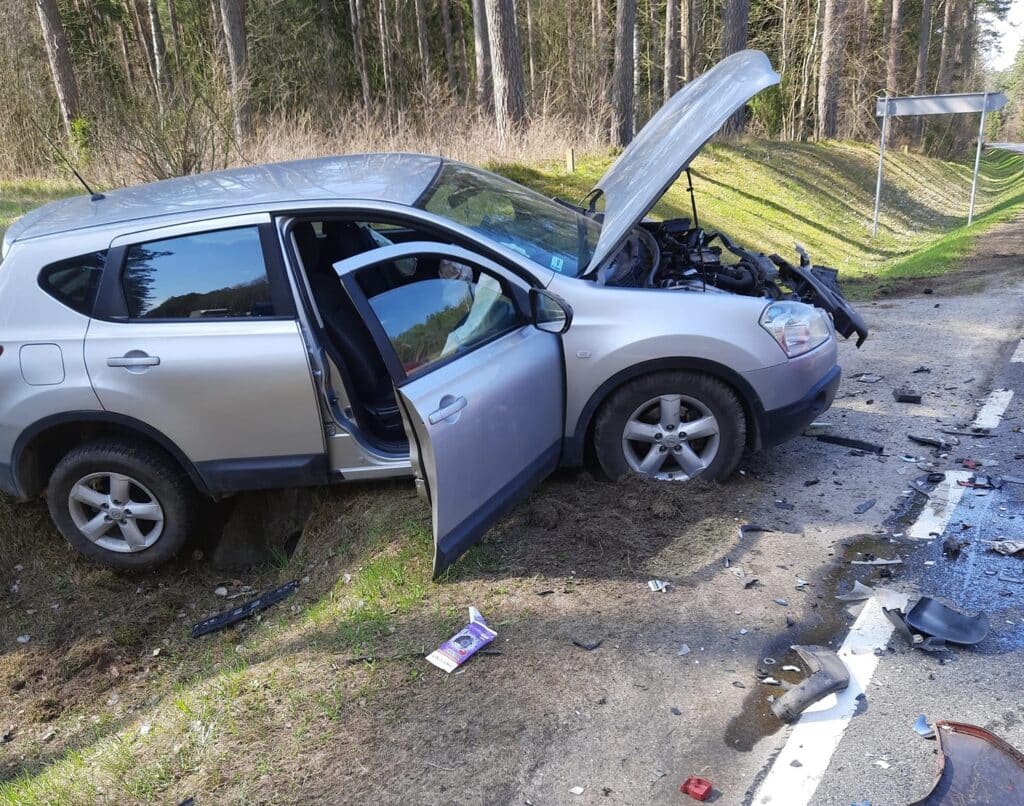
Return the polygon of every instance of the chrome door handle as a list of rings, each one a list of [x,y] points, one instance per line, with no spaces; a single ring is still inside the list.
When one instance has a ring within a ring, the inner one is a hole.
[[[160,358],[155,356],[151,356],[144,354],[126,354],[125,356],[119,357],[111,357],[106,360],[107,367],[118,367],[127,368],[157,366],[160,364]]]
[[[430,424],[437,424],[453,416],[463,409],[468,405],[466,398],[462,396],[454,397],[450,395],[444,395],[440,401],[441,405],[438,409],[429,415],[429,420]]]

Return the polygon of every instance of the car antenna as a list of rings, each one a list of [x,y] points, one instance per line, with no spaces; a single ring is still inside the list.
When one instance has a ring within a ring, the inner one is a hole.
[[[106,198],[103,194],[95,192],[91,188],[74,166],[69,158],[57,144],[53,142],[40,125],[34,118],[30,118],[30,121],[54,152],[67,166],[90,196],[92,201],[98,201]]]
[[[693,228],[699,228],[698,216],[691,171],[689,167],[685,168],[688,182],[687,190],[690,196],[693,216]]]

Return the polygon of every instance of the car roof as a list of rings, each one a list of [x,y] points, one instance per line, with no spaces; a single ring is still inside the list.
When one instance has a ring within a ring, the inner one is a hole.
[[[436,176],[443,162],[441,157],[415,154],[380,153],[325,157],[243,167],[180,177],[106,192],[96,201],[84,195],[50,203],[30,212],[12,224],[5,235],[7,245],[18,239],[52,235],[87,228],[234,208],[275,207],[311,200],[368,200],[408,205],[414,204]]]

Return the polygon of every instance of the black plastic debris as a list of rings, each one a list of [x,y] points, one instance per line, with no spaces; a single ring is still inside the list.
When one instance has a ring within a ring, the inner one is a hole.
[[[896,402],[903,403],[920,404],[922,401],[922,395],[908,388],[899,388],[893,390],[893,396]]]
[[[1017,804],[1024,802],[1024,755],[999,737],[980,727],[961,723],[938,721],[934,724],[940,751],[938,776],[934,787],[928,795],[910,806],[952,806],[958,804],[992,805]]]
[[[916,648],[932,651],[943,649],[946,642],[966,646],[975,645],[985,638],[989,630],[988,616],[983,612],[973,616],[968,616],[953,609],[930,597],[921,597],[905,615],[900,609],[882,610],[894,625],[903,638]]]
[[[884,452],[884,446],[860,440],[838,436],[821,434],[814,437],[817,441],[863,451],[880,455]]]
[[[912,434],[907,433],[907,438],[918,444],[933,447],[940,450],[948,450],[953,447],[960,444],[959,440],[955,438],[949,440],[945,440],[938,438]]]
[[[970,545],[970,541],[950,535],[945,538],[942,545],[942,549],[944,556],[948,559],[955,560],[959,558],[964,548]]]
[[[928,367],[923,365],[912,371],[912,374],[931,373],[932,370]]]
[[[835,652],[825,647],[810,645],[792,647],[808,667],[811,674],[798,685],[791,689],[783,696],[771,704],[772,711],[782,722],[791,723],[796,721],[806,708],[830,694],[846,689],[850,680],[849,671]]]
[[[739,536],[742,540],[747,534],[761,532],[768,532],[775,531],[770,527],[769,527],[754,523],[752,524],[743,524],[739,526]]]
[[[572,639],[572,643],[576,646],[587,651],[593,651],[599,648],[603,643],[604,638],[594,641],[585,641],[574,639]]]
[[[877,499],[872,498],[856,506],[854,510],[854,514],[863,514],[870,510],[876,503]]]
[[[834,597],[838,600],[845,602],[857,602],[869,599],[876,593],[873,588],[858,581],[854,581],[852,589],[846,593],[838,594]]]
[[[279,602],[293,594],[299,585],[298,580],[293,580],[281,586],[235,608],[202,621],[194,626],[192,632],[192,637],[196,638],[219,630],[236,623],[250,616]]]

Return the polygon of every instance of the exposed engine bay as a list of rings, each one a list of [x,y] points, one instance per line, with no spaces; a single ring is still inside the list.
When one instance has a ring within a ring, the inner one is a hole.
[[[730,293],[776,300],[797,300],[823,309],[832,315],[836,331],[847,338],[856,333],[859,348],[869,333],[862,318],[845,299],[839,287],[836,270],[825,266],[812,265],[808,253],[798,244],[799,262],[796,266],[775,253],[769,256],[743,249],[721,232],[706,232],[685,217],[661,222],[645,221],[635,228],[614,258],[598,271],[597,282],[616,287],[659,288],[668,290]],[[723,249],[737,259],[723,262]]]

